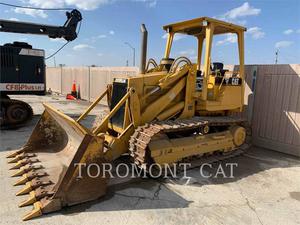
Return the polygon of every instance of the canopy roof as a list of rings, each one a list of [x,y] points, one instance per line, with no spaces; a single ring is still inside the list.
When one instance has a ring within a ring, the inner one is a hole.
[[[190,35],[204,35],[205,37],[205,30],[206,24],[204,23],[210,24],[208,23],[214,24],[215,27],[214,34],[237,33],[235,32],[242,31],[246,31],[246,28],[241,26],[230,23],[215,19],[207,17],[201,17],[195,19],[184,21],[163,26],[163,29],[167,31],[168,32],[180,33]]]

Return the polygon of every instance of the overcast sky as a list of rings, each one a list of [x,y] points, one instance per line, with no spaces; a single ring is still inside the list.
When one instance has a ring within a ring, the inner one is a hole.
[[[129,42],[136,50],[136,59],[138,64],[140,52],[140,33],[139,28],[141,23],[145,23],[149,32],[148,43],[148,57],[152,57],[158,60],[163,56],[165,41],[164,32],[161,27],[166,24],[188,19],[205,16],[214,17],[242,25],[248,28],[245,41],[246,45],[245,58],[247,64],[272,64],[275,60],[275,51],[279,48],[279,63],[300,63],[300,0],[263,0],[249,1],[211,0],[207,1],[193,0],[23,0],[5,1],[9,3],[29,6],[53,8],[68,7],[79,9],[83,15],[83,20],[79,37],[74,41],[70,43],[60,52],[55,56],[56,64],[65,64],[71,66],[83,65],[114,66],[125,66],[127,59],[132,66],[132,50],[123,42]],[[58,25],[63,25],[66,19],[64,11],[41,11],[11,8],[0,5],[0,18],[6,19]],[[221,61],[227,64],[237,63],[237,57],[236,38],[231,35],[223,35],[215,38],[213,48],[212,61]],[[0,44],[16,41],[24,41],[32,44],[34,48],[41,48],[46,50],[46,55],[49,55],[58,49],[64,42],[63,40],[51,40],[44,36],[24,35],[1,33]],[[196,41],[194,37],[178,36],[175,40],[171,55],[175,57],[184,55],[195,61],[196,53]],[[48,66],[53,66],[54,62],[53,58],[47,61]]]

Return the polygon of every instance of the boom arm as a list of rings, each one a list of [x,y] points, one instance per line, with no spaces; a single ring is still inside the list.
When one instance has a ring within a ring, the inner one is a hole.
[[[82,19],[81,13],[77,10],[75,9],[70,12],[66,13],[67,17],[67,21],[65,22],[63,26],[57,26],[40,24],[23,22],[14,21],[6,20],[1,20],[0,18],[0,32],[22,33],[31,34],[46,35],[50,38],[63,38],[68,41],[72,41],[77,38],[77,36],[76,29],[78,24]]]

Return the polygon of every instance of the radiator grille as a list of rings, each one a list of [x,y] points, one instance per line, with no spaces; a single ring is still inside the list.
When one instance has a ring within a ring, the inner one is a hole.
[[[1,68],[8,68],[13,67],[15,66],[14,59],[14,50],[12,48],[4,47],[0,47],[0,54]]]

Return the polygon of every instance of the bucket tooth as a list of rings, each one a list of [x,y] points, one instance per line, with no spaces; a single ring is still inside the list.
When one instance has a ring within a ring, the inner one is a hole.
[[[23,169],[25,168],[20,168],[18,171],[11,175],[11,177],[14,177],[21,176],[25,173],[27,172]]]
[[[9,155],[6,156],[6,158],[13,158],[19,154],[24,152],[26,150],[23,149],[19,149],[21,150],[14,151],[14,152],[9,154]]]
[[[22,207],[27,206],[33,204],[37,201],[36,195],[34,191],[30,191],[29,196],[29,198],[23,201],[19,204],[19,207]]]
[[[18,161],[15,165],[10,168],[10,170],[18,169],[22,167],[23,165],[21,161]]]
[[[19,161],[20,160],[16,155],[16,157],[8,161],[9,165],[11,163],[15,163]]]
[[[25,165],[27,166],[22,166],[18,171],[11,175],[11,177],[14,177],[21,176],[26,173],[30,171],[39,169],[43,168],[42,165],[34,165],[36,166],[30,165]]]
[[[31,191],[41,186],[46,186],[52,184],[52,182],[48,180],[43,180],[37,177],[32,180],[27,182],[26,181],[25,187],[23,189],[16,193],[17,196],[27,194]]]
[[[30,158],[36,156],[35,154],[26,153],[22,153],[20,154],[19,154],[12,159],[7,162],[10,163],[16,163],[20,160],[24,159],[25,158]]]
[[[39,187],[33,191],[30,191],[29,196],[30,197],[26,200],[25,200],[19,204],[19,207],[22,207],[27,206],[33,204],[38,201],[45,197],[48,197],[53,196],[54,192],[52,191],[48,191],[52,188],[48,186],[46,187],[41,186]]]
[[[26,158],[25,159],[19,160],[14,166],[10,168],[10,170],[17,169],[18,169],[25,165],[31,163],[29,164],[35,163],[40,161],[37,159],[33,160]]]
[[[35,202],[34,205],[33,210],[29,213],[25,215],[22,219],[24,220],[22,221],[30,220],[30,219],[38,217],[42,215],[42,206],[40,202],[38,201],[39,202]]]
[[[40,172],[40,173],[32,171],[29,171],[26,175],[26,173],[22,175],[22,177],[13,185],[15,186],[25,184],[26,182],[31,180],[37,177],[42,177],[47,175],[47,173],[45,172]]]
[[[28,180],[28,175],[27,174],[23,174],[21,178],[16,182],[15,181],[14,186],[22,185],[26,183]]]
[[[30,182],[26,182],[25,187],[18,192],[17,191],[16,196],[24,195],[30,193],[28,192],[32,191],[33,187],[32,188],[32,183]]]

